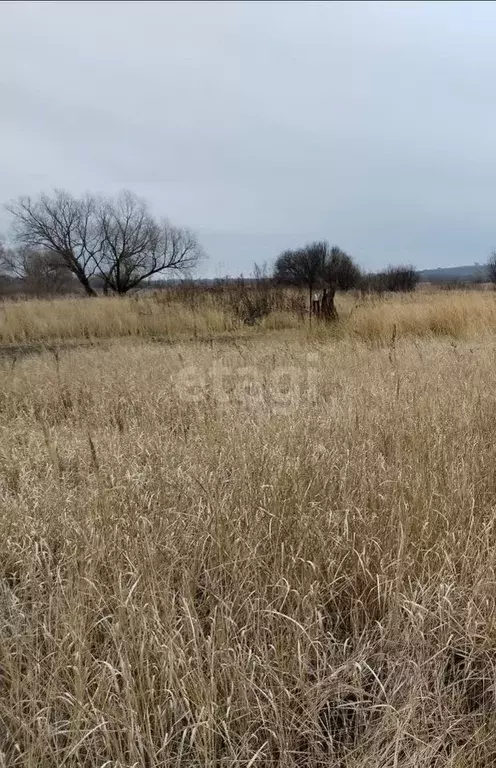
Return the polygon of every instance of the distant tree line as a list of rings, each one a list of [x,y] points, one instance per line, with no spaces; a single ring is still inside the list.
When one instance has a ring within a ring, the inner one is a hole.
[[[382,293],[385,292],[410,292],[415,290],[421,277],[412,265],[402,265],[400,266],[390,266],[385,271],[372,274],[364,275],[362,279],[362,289],[370,292]]]
[[[80,293],[93,296],[99,293],[123,295],[147,285],[157,285],[160,277],[192,275],[204,255],[203,250],[194,233],[183,227],[174,226],[166,218],[156,219],[145,201],[127,190],[108,198],[91,195],[76,197],[62,190],[49,194],[40,194],[37,198],[21,197],[5,206],[13,218],[10,242],[0,241],[0,288],[4,294],[10,290],[33,295]],[[276,259],[272,272],[254,275],[258,285],[272,286],[290,285],[307,289],[309,313],[313,310],[326,319],[336,318],[335,292],[356,289],[364,292],[413,291],[420,279],[412,266],[391,267],[379,274],[364,274],[353,258],[337,246],[331,246],[325,241],[316,241],[292,250],[286,250]],[[252,308],[245,311],[250,316],[263,310]]]

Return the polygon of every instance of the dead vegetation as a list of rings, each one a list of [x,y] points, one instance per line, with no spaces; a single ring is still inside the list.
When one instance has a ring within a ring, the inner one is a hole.
[[[0,764],[7,766],[338,766],[487,768],[495,763],[496,606],[495,575],[496,355],[495,337],[468,343],[440,338],[408,339],[399,334],[380,347],[356,340],[260,335],[241,341],[160,345],[131,340],[99,348],[58,351],[2,363],[0,406],[0,534],[4,545],[0,566]],[[398,325],[421,315],[423,310],[413,301],[386,305]],[[97,300],[81,303],[91,314],[104,306]],[[41,304],[14,305],[18,311],[37,312]],[[472,329],[488,309],[482,304]],[[132,306],[115,302],[108,311]]]
[[[377,296],[354,294],[338,294],[336,302],[339,320],[329,324],[314,319],[309,328],[307,292],[289,288],[278,288],[270,283],[253,287],[241,281],[236,285],[219,284],[208,289],[189,283],[158,291],[117,298],[99,297],[89,301],[79,298],[61,298],[48,300],[6,301],[0,303],[0,345],[46,344],[132,337],[169,341],[210,340],[221,336],[233,338],[262,333],[287,330],[305,337],[357,340],[388,345],[395,327],[399,337],[420,338],[450,337],[454,339],[477,339],[492,335],[496,327],[496,296],[493,292],[461,291]]]

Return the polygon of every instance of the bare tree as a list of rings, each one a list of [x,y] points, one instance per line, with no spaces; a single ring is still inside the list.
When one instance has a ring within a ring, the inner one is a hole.
[[[496,288],[496,251],[493,251],[488,260],[486,267],[487,274],[489,282]]]
[[[336,319],[338,315],[335,305],[335,295],[337,290],[347,291],[358,286],[361,279],[361,271],[350,255],[349,255],[337,246],[333,246],[329,251],[324,262],[323,275],[323,280],[325,285],[321,311],[324,318],[329,320]]]
[[[42,249],[59,257],[65,266],[79,281],[88,295],[92,296],[96,293],[90,281],[96,270],[100,256],[100,234],[96,226],[95,215],[98,202],[94,197],[88,196],[78,199],[61,190],[56,190],[52,197],[42,193],[35,201],[29,197],[22,197],[7,206],[7,210],[14,216],[14,235],[18,244],[33,250]]]
[[[320,285],[328,249],[327,243],[323,241],[313,243],[296,250],[288,250],[284,252],[277,258],[274,269],[274,278],[280,282],[307,287],[309,292],[309,313],[311,318],[313,294],[316,288]]]
[[[8,251],[2,238],[0,235],[0,295],[3,296],[11,293],[13,280],[9,274],[7,265],[8,261]]]
[[[394,292],[411,292],[415,290],[420,278],[418,273],[412,265],[401,265],[399,266],[389,266],[384,275],[386,290]]]
[[[42,193],[36,200],[24,196],[6,207],[14,217],[14,235],[19,247],[52,253],[79,281],[88,295],[96,296],[95,277],[101,279],[105,292],[111,290],[122,295],[154,275],[170,270],[186,272],[194,267],[203,253],[196,238],[189,230],[174,227],[166,219],[158,223],[150,213],[146,203],[129,192],[123,192],[115,199],[104,200],[90,195],[78,199],[63,191],[57,189],[52,197]]]
[[[363,294],[368,293],[382,294],[386,292],[401,292],[405,293],[415,291],[420,279],[420,275],[412,265],[396,266],[390,266],[385,271],[374,273],[363,274],[360,286]]]
[[[359,285],[361,278],[361,270],[350,255],[337,246],[333,246],[330,250],[325,262],[324,275],[327,283],[335,285],[337,289],[344,291],[351,290]]]
[[[6,289],[10,289],[7,292],[11,292],[15,293],[21,278],[21,271],[17,262],[17,255],[15,250],[5,244],[4,240],[0,238],[0,277],[2,285],[2,293],[5,293]]]
[[[4,274],[5,267],[6,253],[7,249],[6,247],[2,236],[0,236],[0,274]]]
[[[38,296],[67,293],[77,290],[79,284],[73,274],[68,271],[64,262],[59,255],[49,251],[35,250],[27,248],[9,248],[0,253],[0,273],[9,279],[14,280],[21,291]]]
[[[308,286],[310,301],[310,314],[312,313],[313,295],[316,288],[324,287],[322,299],[319,303],[321,315],[326,319],[333,319],[337,317],[337,313],[334,302],[336,290],[347,290],[358,285],[360,278],[360,270],[350,256],[336,246],[329,248],[327,241],[319,241],[294,251],[287,251],[280,255],[275,263],[274,276],[277,281]]]
[[[175,272],[189,272],[195,267],[203,255],[202,249],[193,233],[186,229],[174,227],[166,219],[158,223],[150,213],[147,204],[130,192],[124,191],[114,200],[103,201],[97,212],[98,229],[101,237],[101,252],[97,267],[97,272],[104,282],[105,287],[119,294],[126,293],[154,275],[171,270]]]

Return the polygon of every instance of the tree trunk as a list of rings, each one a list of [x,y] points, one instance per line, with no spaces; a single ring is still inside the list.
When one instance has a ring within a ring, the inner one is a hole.
[[[84,289],[87,296],[91,297],[95,297],[97,296],[97,292],[93,289],[88,280],[85,278],[84,280],[80,278],[80,281]]]
[[[321,313],[323,318],[327,321],[332,321],[338,319],[338,314],[335,305],[335,299],[336,287],[332,285],[328,288],[324,289],[324,293],[322,298]]]

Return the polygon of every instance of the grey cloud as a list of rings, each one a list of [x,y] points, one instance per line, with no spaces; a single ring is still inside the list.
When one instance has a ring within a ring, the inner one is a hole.
[[[496,242],[491,198],[496,172],[496,106],[491,96],[496,74],[496,53],[493,43],[496,6],[482,3],[314,3],[310,2],[128,3],[8,3],[0,4],[0,110],[2,134],[0,145],[0,199],[61,185],[73,191],[113,192],[126,185],[148,198],[156,211],[197,229],[211,256],[205,270],[210,274],[248,272],[253,262],[273,258],[280,249],[313,238],[326,238],[353,252],[365,267],[375,268],[396,260],[413,260],[419,267],[483,261]]]

